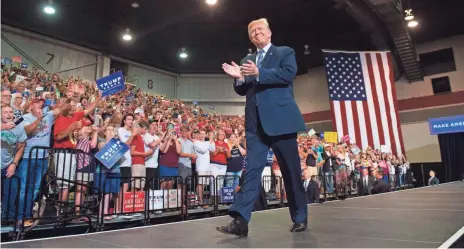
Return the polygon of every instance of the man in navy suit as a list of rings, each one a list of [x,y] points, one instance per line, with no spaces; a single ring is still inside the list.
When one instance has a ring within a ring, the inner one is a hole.
[[[258,196],[262,172],[265,166],[268,151],[271,147],[276,156],[282,173],[288,200],[290,214],[293,224],[290,229],[291,232],[300,232],[307,229],[307,208],[305,192],[301,179],[301,171],[297,140],[297,132],[305,130],[305,124],[299,109],[294,99],[293,90],[293,81],[297,72],[297,68],[294,50],[288,47],[278,47],[271,44],[271,32],[267,19],[260,19],[251,22],[248,27],[248,33],[251,41],[257,48],[257,52],[246,57],[238,65],[234,62],[222,65],[224,72],[234,78],[234,89],[240,96],[246,96],[245,119],[245,125],[247,144],[247,168],[244,178],[244,182],[240,190],[236,195],[234,204],[229,208],[229,214],[235,219],[227,226],[216,227],[218,231],[243,237],[248,236],[248,227],[254,202]]]

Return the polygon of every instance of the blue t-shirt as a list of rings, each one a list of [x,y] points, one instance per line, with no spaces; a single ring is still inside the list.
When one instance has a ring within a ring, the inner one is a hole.
[[[14,128],[9,130],[1,130],[1,163],[2,161],[1,169],[7,168],[13,161],[17,151],[16,148],[18,142],[25,142],[27,138],[23,123],[21,123]]]
[[[29,154],[32,147],[37,146],[50,147],[50,139],[52,127],[54,120],[54,115],[52,111],[47,113],[31,136],[27,139],[27,143],[24,154],[23,158],[29,158]],[[23,115],[24,121],[21,123],[26,126],[29,125],[37,120],[37,117],[36,117],[30,113]],[[47,158],[48,156],[48,152],[43,150],[39,150],[37,157],[36,154],[38,150],[34,150],[31,158]]]

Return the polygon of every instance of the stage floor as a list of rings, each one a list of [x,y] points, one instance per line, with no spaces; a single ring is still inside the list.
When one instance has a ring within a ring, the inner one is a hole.
[[[405,248],[409,247],[436,248],[442,245],[449,245],[464,229],[464,182],[456,182],[438,186],[413,189],[372,196],[354,198],[342,201],[333,201],[309,206],[309,230],[301,233],[292,233],[288,231],[291,224],[287,208],[268,210],[254,213],[250,225],[249,237],[244,240],[216,232],[215,227],[229,222],[230,218],[226,216],[113,231],[72,236],[5,243],[1,243],[4,248],[24,248],[77,247],[81,248],[122,247],[229,247],[306,247],[350,247],[355,248],[398,247]]]

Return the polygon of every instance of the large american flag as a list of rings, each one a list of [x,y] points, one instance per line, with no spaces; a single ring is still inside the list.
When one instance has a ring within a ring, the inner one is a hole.
[[[332,119],[337,131],[339,140],[343,137],[348,135],[351,142],[365,149],[369,146],[379,150],[383,145],[390,149],[393,154],[400,155],[404,154],[404,148],[397,106],[397,100],[393,74],[391,56],[390,52],[356,52],[334,51],[324,51],[324,58],[329,90],[329,94],[332,112]]]

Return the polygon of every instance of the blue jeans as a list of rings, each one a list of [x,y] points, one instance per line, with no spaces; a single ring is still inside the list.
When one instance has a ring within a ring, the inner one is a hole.
[[[24,215],[25,218],[31,218],[34,201],[40,189],[42,179],[48,167],[48,158],[38,159],[32,158],[30,167],[28,166],[29,160],[28,158],[23,158],[20,162],[18,168],[18,175],[21,180],[20,194],[19,203],[19,210],[18,219],[22,220]],[[27,190],[27,196],[26,193],[26,188]]]
[[[399,176],[399,185],[402,186],[404,185],[405,178],[405,174],[400,173]]]
[[[10,178],[6,178],[7,168],[1,170],[2,182],[2,204],[1,202],[2,210],[2,220],[14,220],[17,216],[16,210],[17,204],[18,188],[20,179],[17,174],[17,169],[14,175]]]
[[[226,187],[230,187],[234,188],[238,186],[239,184],[239,180],[241,176],[242,172],[243,171],[239,171],[237,172],[226,172],[226,178],[225,185]]]
[[[334,191],[334,187],[333,176],[334,174],[332,169],[331,169],[327,172],[323,172],[323,173],[325,177],[325,183],[326,193],[333,193]]]

